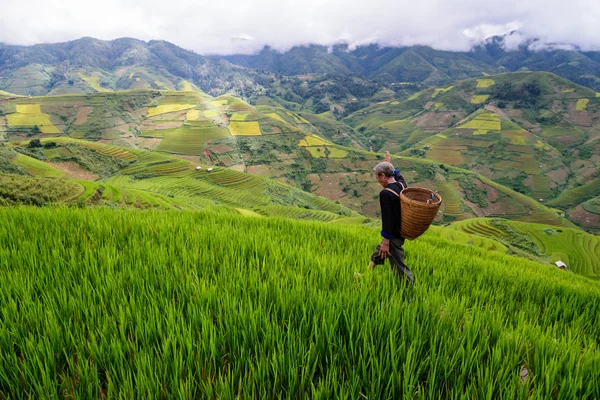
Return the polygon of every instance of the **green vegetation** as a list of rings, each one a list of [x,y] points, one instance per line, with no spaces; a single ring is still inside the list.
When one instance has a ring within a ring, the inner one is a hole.
[[[20,154],[14,158],[13,162],[24,169],[28,172],[33,176],[38,177],[52,177],[59,178],[64,176],[64,172],[57,169],[46,163],[22,154]]]
[[[193,155],[196,154],[201,154],[204,149],[205,144],[211,140],[215,140],[231,136],[227,129],[212,126],[208,127],[183,126],[182,128],[168,129],[161,131],[163,139],[158,147],[158,150],[172,153]],[[153,133],[148,132],[147,135],[153,135]]]
[[[148,117],[151,117],[157,115],[168,113],[185,110],[193,108],[197,105],[193,104],[164,104],[166,105],[161,105],[154,107],[150,107],[148,110]]]
[[[521,250],[517,253],[521,255],[527,253],[548,258],[550,262],[564,261],[573,272],[596,279],[600,279],[600,238],[577,229],[561,228],[540,224],[494,219],[471,219],[454,223],[450,227],[468,233],[481,235],[501,242],[510,247],[515,247]]]
[[[95,398],[102,397],[284,397],[291,393],[310,398],[356,397],[383,398],[419,397],[520,398],[597,398],[600,394],[595,375],[600,358],[595,342],[600,335],[596,317],[600,307],[600,284],[546,266],[451,242],[432,232],[406,245],[408,262],[417,277],[416,287],[404,287],[383,267],[357,283],[352,272],[363,268],[378,237],[376,228],[299,222],[211,213],[46,209],[1,209],[0,262],[2,328],[0,332],[0,389],[8,398],[64,396]]]
[[[567,190],[555,199],[549,202],[548,205],[563,209],[567,209],[573,207],[597,196],[600,195],[600,179],[596,179],[587,184]]]
[[[251,122],[232,122],[229,124],[229,128],[231,135],[236,136],[260,136],[261,132],[258,121],[253,121]]]
[[[4,175],[0,174],[0,205],[20,205],[20,204],[41,206],[51,204],[58,204],[66,202],[79,195],[82,191],[82,187],[76,183],[61,180],[53,178],[33,178],[11,175]]]

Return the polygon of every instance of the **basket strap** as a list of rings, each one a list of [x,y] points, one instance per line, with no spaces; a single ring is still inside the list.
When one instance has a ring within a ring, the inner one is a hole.
[[[384,190],[386,190],[390,192],[391,192],[398,197],[399,197],[399,194],[394,191],[393,190],[388,188],[384,188]]]

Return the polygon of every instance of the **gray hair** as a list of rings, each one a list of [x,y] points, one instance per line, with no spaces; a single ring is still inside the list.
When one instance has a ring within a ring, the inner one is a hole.
[[[377,164],[374,169],[373,169],[376,175],[379,175],[383,173],[385,176],[390,177],[394,176],[394,167],[391,163],[387,162],[382,162],[378,164]]]

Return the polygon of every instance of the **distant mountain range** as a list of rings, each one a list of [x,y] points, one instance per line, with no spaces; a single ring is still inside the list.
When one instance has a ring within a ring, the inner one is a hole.
[[[454,52],[435,50],[429,47],[419,46],[397,48],[374,45],[361,46],[352,50],[343,44],[330,47],[316,45],[298,46],[282,53],[266,47],[256,55],[202,56],[165,41],[144,41],[128,38],[104,41],[87,37],[66,43],[17,46],[0,43],[0,90],[23,95],[47,95],[137,89],[202,90],[214,95],[230,92],[248,97],[248,93],[270,87],[275,80],[272,74],[293,76],[311,74],[338,76],[351,76],[389,86],[394,84],[409,83],[425,86],[441,86],[460,80],[504,72],[523,71],[548,71],[600,92],[600,52],[583,52],[571,46],[536,46],[536,42],[527,42],[508,52],[504,44],[510,35],[490,38],[469,52]],[[545,50],[534,50],[541,47]]]

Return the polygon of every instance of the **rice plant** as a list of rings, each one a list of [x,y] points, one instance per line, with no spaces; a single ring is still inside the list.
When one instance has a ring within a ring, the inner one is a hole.
[[[599,398],[600,283],[532,262],[446,241],[437,229],[406,246],[407,260],[417,279],[416,285],[408,288],[383,266],[357,281],[353,271],[364,270],[379,235],[376,228],[350,224],[331,224],[197,212],[48,208],[2,208],[0,218],[0,398],[369,398],[373,399],[422,398],[557,398]]]

